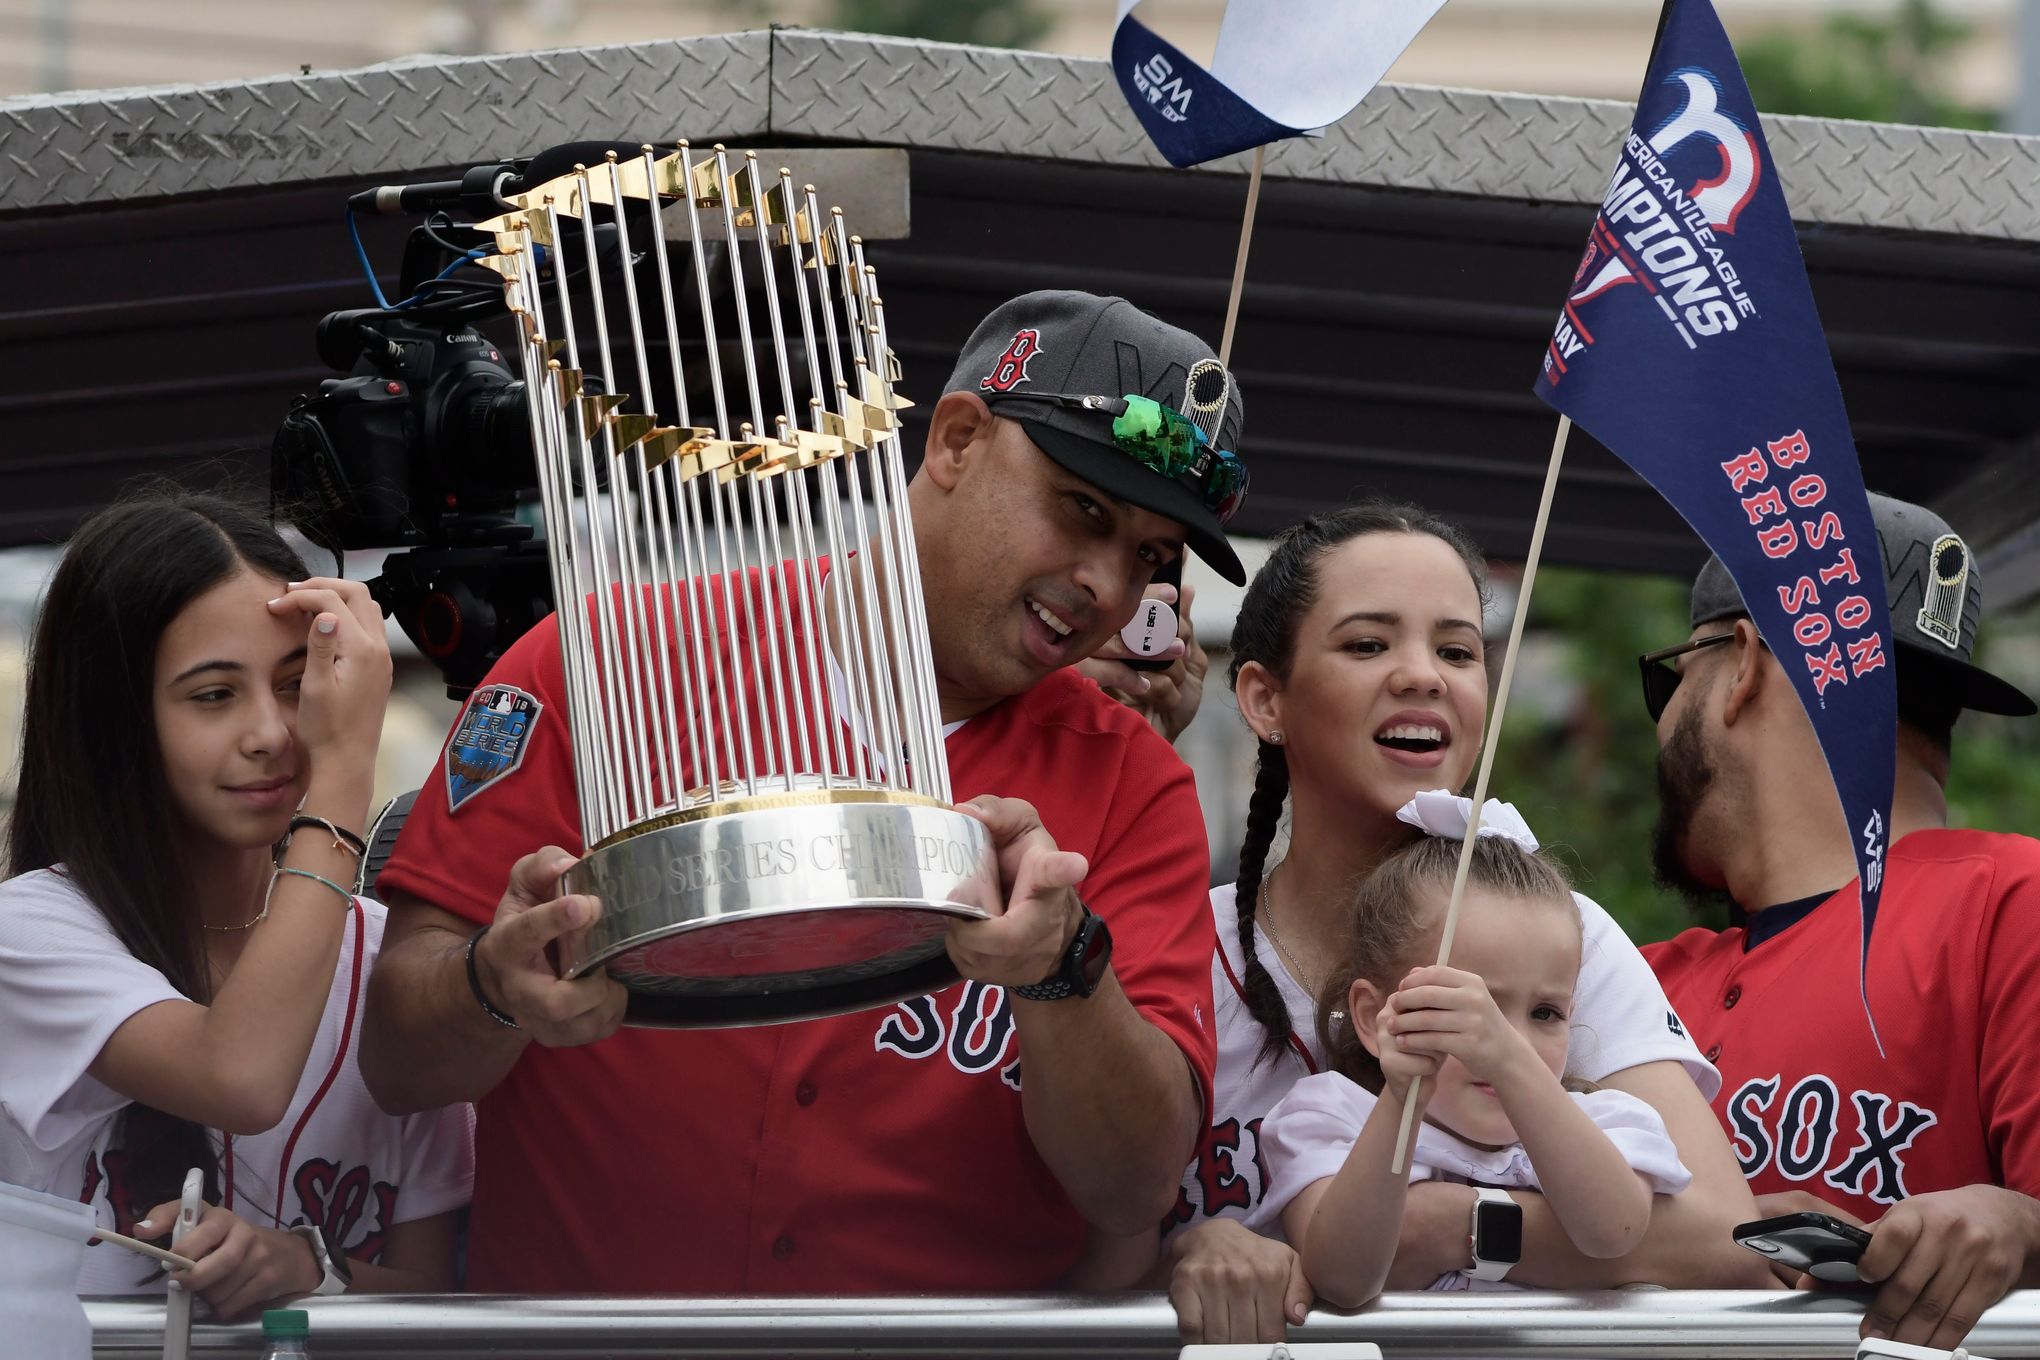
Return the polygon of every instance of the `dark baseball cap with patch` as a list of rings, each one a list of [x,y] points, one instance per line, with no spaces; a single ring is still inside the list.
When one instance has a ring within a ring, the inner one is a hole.
[[[2034,700],[2015,686],[1971,663],[1982,606],[1980,573],[1966,544],[1941,517],[1922,507],[1874,492],[1868,494],[1885,565],[1888,603],[1902,684],[1924,683],[1969,709],[2012,716],[2030,716],[2037,712]],[[1718,558],[1711,556],[1696,580],[1691,597],[1692,626],[1748,613],[1733,579]]]
[[[1035,444],[1054,462],[1115,498],[1182,523],[1188,546],[1233,584],[1245,584],[1246,574],[1215,512],[1190,477],[1173,478],[1150,468],[1114,444],[1111,414],[1025,400],[1031,394],[1113,398],[1142,395],[1183,414],[1191,369],[1201,361],[1216,361],[1214,352],[1194,335],[1146,313],[1126,299],[1065,290],[1045,290],[1017,297],[997,307],[972,333],[943,392],[974,392],[1002,414],[1019,421]],[[1235,454],[1243,420],[1243,403],[1235,386],[1228,395],[1216,445]]]

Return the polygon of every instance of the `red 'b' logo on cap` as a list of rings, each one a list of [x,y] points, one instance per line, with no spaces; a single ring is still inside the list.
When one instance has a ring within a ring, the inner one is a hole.
[[[1039,331],[1032,328],[1019,330],[988,374],[980,382],[981,390],[1002,393],[1009,392],[1027,378],[1027,364],[1041,352]]]

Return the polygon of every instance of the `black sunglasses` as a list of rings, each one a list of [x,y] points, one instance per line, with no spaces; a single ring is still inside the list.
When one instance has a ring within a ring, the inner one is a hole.
[[[1638,658],[1646,708],[1653,723],[1659,721],[1681,681],[1682,673],[1670,663],[1673,659],[1690,652],[1733,640],[1735,635],[1733,631],[1691,640],[1668,648],[1644,654]]]

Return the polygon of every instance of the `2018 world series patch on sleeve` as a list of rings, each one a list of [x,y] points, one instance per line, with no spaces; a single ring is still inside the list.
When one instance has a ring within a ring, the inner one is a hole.
[[[545,706],[533,695],[514,686],[498,684],[476,689],[449,740],[444,761],[449,811],[457,812],[468,799],[513,773],[520,765]]]

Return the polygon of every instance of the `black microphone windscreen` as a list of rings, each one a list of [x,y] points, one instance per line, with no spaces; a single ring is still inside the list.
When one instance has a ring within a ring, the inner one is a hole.
[[[527,163],[521,177],[526,189],[573,172],[577,164],[595,168],[602,164],[608,152],[614,151],[620,160],[635,160],[642,154],[643,142],[605,141],[584,141],[564,144],[535,153]]]

